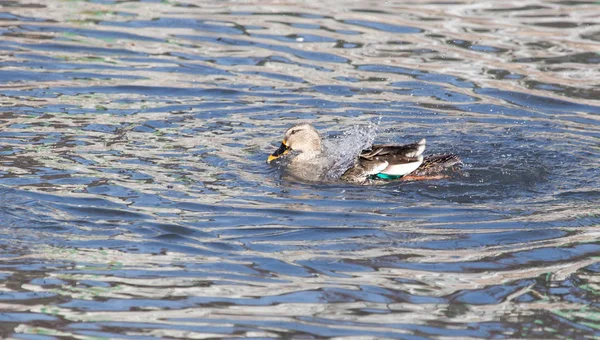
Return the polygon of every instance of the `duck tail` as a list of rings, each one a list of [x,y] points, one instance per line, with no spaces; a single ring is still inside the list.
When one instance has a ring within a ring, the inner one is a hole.
[[[451,154],[444,154],[440,155],[433,155],[425,157],[423,162],[418,169],[414,171],[411,175],[423,176],[436,174],[448,169],[463,165],[462,161],[457,155]]]

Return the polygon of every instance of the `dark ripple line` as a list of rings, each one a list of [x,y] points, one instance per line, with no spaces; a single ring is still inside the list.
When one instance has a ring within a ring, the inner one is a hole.
[[[126,55],[147,56],[147,53],[137,52],[131,50],[120,48],[109,48],[95,47],[83,45],[71,44],[47,43],[39,43],[37,44],[18,44],[21,46],[29,49],[30,50],[51,51],[75,53],[80,54],[85,53],[94,55],[98,54],[109,55]]]
[[[519,269],[544,265],[565,263],[600,256],[600,243],[584,243],[571,246],[551,247],[547,247],[504,254],[497,258],[486,258],[479,261],[465,261],[458,263],[451,262],[439,263],[422,262],[414,263],[409,262],[403,263],[387,263],[393,268],[402,268],[416,270],[421,270],[431,272],[459,273],[464,272],[476,273],[493,270],[491,271]]]
[[[224,34],[237,35],[245,35],[249,29],[262,29],[258,26],[243,26],[233,22],[210,20],[205,20],[181,18],[163,17],[159,17],[154,20],[145,21],[143,20],[130,20],[125,22],[111,21],[104,21],[100,22],[100,25],[133,28],[163,28],[167,29],[178,28],[190,28],[199,31],[204,31]],[[217,21],[227,25],[216,25]]]
[[[491,96],[525,108],[532,108],[544,112],[560,113],[578,111],[583,112],[587,112],[596,114],[600,114],[600,106],[594,106],[585,104],[581,104],[561,99],[549,97],[545,97],[521,92],[493,89],[495,88],[477,88],[479,89],[474,89],[475,93]]]
[[[164,43],[166,40],[141,35],[117,31],[97,30],[77,28],[54,26],[44,26],[24,25],[19,26],[25,31],[46,32],[67,33],[82,36],[100,39],[122,39],[142,41],[159,42]]]
[[[431,73],[431,72],[397,66],[374,64],[364,64],[360,65],[355,65],[356,69],[363,71],[400,74],[410,76],[417,79],[428,81],[446,83],[462,88],[476,88],[475,84],[469,81],[464,80],[461,78],[449,75]]]
[[[57,22],[54,20],[44,19],[33,17],[27,17],[13,14],[11,13],[4,12],[0,13],[0,21],[10,21],[31,22]],[[38,7],[41,8],[46,6],[41,6],[43,7]]]
[[[176,37],[183,39],[200,41],[223,45],[241,46],[248,47],[256,47],[277,52],[282,52],[291,54],[299,58],[304,59],[323,62],[338,63],[350,63],[349,59],[335,55],[330,53],[305,51],[286,46],[260,43],[246,40],[227,38],[221,38],[187,35],[177,35]]]
[[[414,27],[394,25],[390,24],[371,21],[363,20],[350,19],[348,20],[340,20],[341,23],[358,26],[365,27],[381,31],[395,33],[409,34],[420,33],[424,32],[424,30],[419,28]]]
[[[136,80],[147,79],[146,77],[122,74],[105,74],[86,72],[30,72],[22,70],[14,71],[0,70],[0,82],[7,82],[5,83],[16,82],[33,81],[44,82],[65,80],[84,79],[101,79],[105,80],[110,79],[123,79]]]
[[[282,93],[272,92],[250,92],[221,88],[185,88],[133,85],[118,85],[116,86],[99,86],[77,87],[53,87],[48,90],[43,91],[48,95],[55,93],[66,95],[75,95],[99,93],[110,94],[122,94],[126,93],[150,96],[151,97],[209,97],[226,98],[229,100],[236,97],[245,96],[251,96],[275,98],[288,98],[301,97],[300,95],[279,91]]]

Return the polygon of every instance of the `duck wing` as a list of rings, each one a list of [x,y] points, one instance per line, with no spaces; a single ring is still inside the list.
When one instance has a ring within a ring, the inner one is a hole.
[[[347,170],[341,177],[342,180],[358,183],[365,183],[371,175],[384,174],[384,175],[401,176],[410,173],[419,167],[423,160],[422,154],[425,148],[425,138],[418,142],[405,145],[373,145],[370,149],[364,150],[360,154],[354,167]]]
[[[374,145],[369,149],[363,150],[358,159],[373,160],[377,159],[382,160],[394,160],[401,161],[405,159],[409,161],[420,156],[424,152],[427,140],[423,139],[418,142],[404,145]]]

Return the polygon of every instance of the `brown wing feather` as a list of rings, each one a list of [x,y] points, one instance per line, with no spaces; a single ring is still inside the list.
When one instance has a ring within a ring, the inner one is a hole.
[[[424,161],[419,168],[411,174],[422,176],[439,173],[446,169],[451,168],[456,165],[461,165],[462,163],[461,159],[457,155],[451,154],[445,154],[441,155],[434,155],[425,157]]]
[[[385,157],[386,159],[389,157],[393,159],[397,158],[398,159],[405,158],[410,159],[414,159],[415,157],[408,156],[412,153],[413,154],[418,152],[420,147],[423,147],[424,144],[416,143],[404,145],[373,145],[370,149],[364,150],[361,153],[360,158],[362,158],[370,160],[376,157]]]

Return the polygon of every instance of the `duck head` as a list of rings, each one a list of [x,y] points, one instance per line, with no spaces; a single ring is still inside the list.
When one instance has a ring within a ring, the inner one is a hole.
[[[319,134],[313,126],[307,123],[303,123],[290,127],[286,132],[282,143],[278,149],[268,157],[267,161],[268,163],[292,151],[296,151],[302,153],[317,153],[321,151],[321,139]]]

